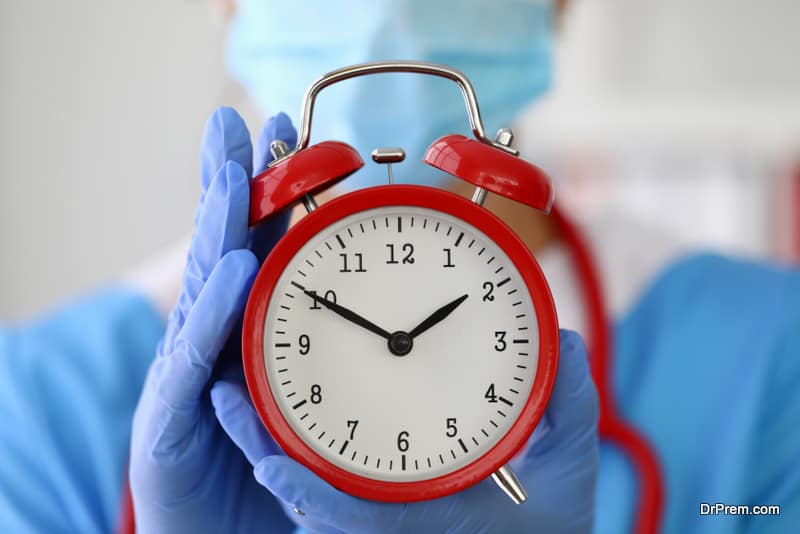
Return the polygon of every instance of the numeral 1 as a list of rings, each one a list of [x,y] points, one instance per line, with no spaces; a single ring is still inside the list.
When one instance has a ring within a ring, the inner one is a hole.
[[[451,268],[456,266],[452,263],[451,250],[450,248],[442,248],[445,253],[446,257],[446,261],[443,267],[447,268]]]

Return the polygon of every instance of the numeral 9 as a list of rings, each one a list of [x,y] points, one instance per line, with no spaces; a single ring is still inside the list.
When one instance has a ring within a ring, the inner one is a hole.
[[[301,355],[305,355],[309,353],[310,349],[310,339],[308,335],[302,333],[299,337],[298,342],[300,346],[300,350],[299,351]]]

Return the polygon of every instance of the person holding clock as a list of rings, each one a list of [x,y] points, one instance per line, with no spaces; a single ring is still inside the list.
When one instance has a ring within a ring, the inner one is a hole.
[[[286,213],[252,229],[249,224],[250,183],[285,146],[296,146],[297,132],[290,117],[306,87],[321,74],[344,65],[398,57],[450,65],[464,72],[474,83],[487,127],[507,127],[528,103],[547,89],[550,79],[554,18],[565,3],[541,0],[397,1],[287,4],[239,0],[231,21],[228,48],[230,69],[270,117],[254,145],[242,118],[231,108],[219,108],[207,122],[201,150],[201,196],[177,301],[165,321],[159,312],[170,299],[160,286],[133,280],[124,286],[85,298],[40,321],[0,331],[0,416],[5,423],[0,429],[0,522],[13,532],[131,530],[133,517],[139,532],[307,532],[312,533],[437,532],[620,532],[652,528],[661,532],[789,532],[800,519],[800,434],[793,423],[800,407],[796,385],[800,366],[794,357],[800,348],[800,275],[795,271],[707,255],[684,257],[660,274],[626,315],[615,319],[608,342],[613,367],[604,375],[590,363],[580,334],[560,330],[558,367],[547,408],[535,430],[509,464],[527,493],[527,502],[515,505],[489,478],[451,495],[413,502],[379,502],[344,493],[286,454],[263,425],[243,378],[241,331],[248,297],[262,263],[287,229]],[[397,180],[466,190],[420,162],[425,148],[439,136],[465,131],[463,104],[453,87],[409,75],[349,80],[320,103],[313,133],[321,139],[347,140],[363,157],[377,147],[400,145],[409,156],[395,171]],[[393,357],[411,349],[411,343],[448,326],[480,294],[455,294],[438,309],[420,310],[419,325],[394,326],[384,321],[392,314],[379,308],[377,318],[347,308],[345,293],[332,297],[295,279],[284,287],[320,313],[385,342]],[[561,252],[574,236],[554,218],[490,195],[485,206],[499,215],[537,257],[551,286],[560,316],[568,317],[587,304],[571,297],[576,282],[564,271]],[[781,517],[699,518],[699,502],[780,504]],[[601,437],[611,421],[609,407],[636,437],[634,455]],[[641,523],[642,461],[655,471],[657,505]],[[356,189],[385,182],[385,170],[373,165],[342,182],[341,189]],[[132,502],[120,498],[129,483]],[[314,337],[298,344],[309,351]],[[408,328],[402,340],[393,328]]]

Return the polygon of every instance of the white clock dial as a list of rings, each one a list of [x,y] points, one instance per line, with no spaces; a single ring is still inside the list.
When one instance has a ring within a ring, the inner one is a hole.
[[[300,249],[279,277],[268,306],[264,329],[265,365],[270,386],[282,414],[297,435],[326,460],[350,472],[373,479],[399,482],[420,481],[448,474],[470,464],[491,449],[510,429],[528,398],[537,369],[539,340],[534,306],[523,279],[508,256],[480,230],[456,217],[426,208],[396,206],[368,210],[343,218],[324,229]],[[414,336],[414,328],[449,303],[435,324]],[[309,294],[314,293],[346,309],[334,309]],[[395,333],[392,350],[385,335]]]

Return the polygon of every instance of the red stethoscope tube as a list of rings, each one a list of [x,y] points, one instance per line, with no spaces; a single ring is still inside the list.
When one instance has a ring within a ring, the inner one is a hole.
[[[658,531],[663,510],[663,500],[664,496],[662,474],[654,451],[643,437],[619,415],[613,397],[613,393],[610,322],[608,318],[597,268],[587,245],[578,229],[558,207],[554,206],[551,215],[554,219],[569,252],[582,290],[585,307],[587,330],[585,334],[591,371],[599,394],[600,415],[598,432],[601,439],[605,439],[621,449],[630,459],[638,475],[639,500],[634,522],[634,533],[639,534],[652,534]]]
[[[587,245],[578,229],[558,207],[554,205],[551,214],[570,255],[582,290],[586,308],[587,328],[585,334],[591,371],[599,394],[600,415],[598,431],[601,438],[611,442],[630,458],[638,475],[639,500],[632,530],[637,534],[652,534],[658,532],[662,513],[664,496],[662,475],[655,453],[645,439],[619,415],[613,398],[610,323],[604,303],[602,287],[596,266]],[[126,476],[118,530],[118,534],[136,534],[132,500]]]

